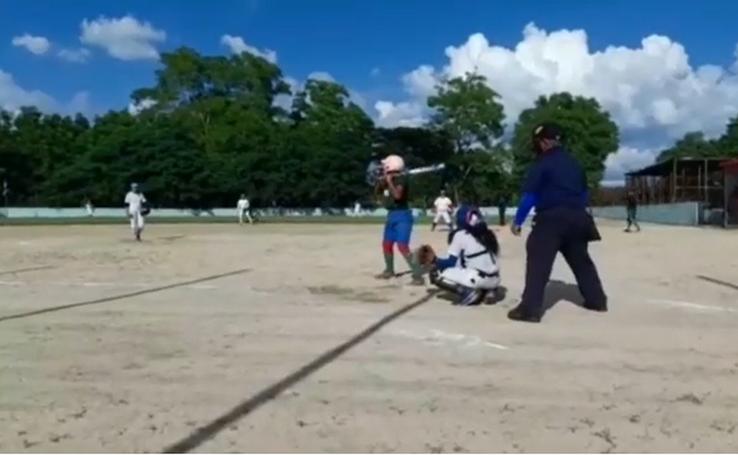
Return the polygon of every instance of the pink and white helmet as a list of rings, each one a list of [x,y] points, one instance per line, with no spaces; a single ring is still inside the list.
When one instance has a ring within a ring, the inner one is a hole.
[[[403,158],[397,155],[390,155],[382,160],[382,165],[385,172],[402,172],[405,168],[405,164]]]

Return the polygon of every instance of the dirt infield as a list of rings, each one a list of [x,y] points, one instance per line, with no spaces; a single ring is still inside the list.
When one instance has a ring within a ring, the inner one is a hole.
[[[575,451],[737,451],[738,447],[738,238],[737,232],[649,226],[640,234],[624,234],[620,225],[602,222],[603,242],[592,247],[610,297],[611,311],[603,316],[579,308],[572,276],[560,260],[547,296],[553,306],[541,325],[512,323],[504,315],[519,300],[524,269],[524,241],[501,231],[503,282],[509,291],[507,299],[495,306],[457,308],[422,289],[408,286],[409,277],[381,283],[370,277],[381,269],[379,226],[313,225],[151,225],[141,245],[131,241],[126,225],[3,227],[0,236],[0,451],[42,452],[241,451]],[[419,227],[414,243],[426,241],[443,250],[446,234]]]

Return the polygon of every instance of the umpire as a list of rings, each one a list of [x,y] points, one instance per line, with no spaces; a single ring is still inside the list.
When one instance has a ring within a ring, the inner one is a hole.
[[[601,240],[593,219],[586,210],[588,197],[586,179],[583,169],[562,145],[562,133],[557,124],[545,123],[534,128],[532,136],[533,149],[537,156],[527,175],[523,188],[523,195],[510,231],[518,237],[526,218],[532,207],[537,208],[533,228],[527,240],[526,281],[521,303],[507,314],[510,319],[527,322],[540,322],[544,312],[544,294],[557,253],[561,252],[576,277],[579,289],[584,298],[584,307],[590,310],[602,312],[607,311],[607,300],[596,268],[588,252],[588,242]]]

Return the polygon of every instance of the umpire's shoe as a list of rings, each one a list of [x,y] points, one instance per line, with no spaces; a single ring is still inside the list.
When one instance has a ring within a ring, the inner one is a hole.
[[[519,305],[513,309],[508,312],[508,318],[512,320],[523,322],[535,323],[539,323],[541,320],[541,316],[528,313]]]
[[[603,312],[603,313],[608,311],[608,307],[606,302],[599,303],[585,302],[584,302],[582,306],[586,309],[592,311],[599,312]]]

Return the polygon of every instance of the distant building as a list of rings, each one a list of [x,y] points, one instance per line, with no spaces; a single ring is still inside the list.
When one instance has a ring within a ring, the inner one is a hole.
[[[626,174],[626,189],[636,193],[640,205],[686,202],[701,202],[703,221],[708,224],[721,224],[726,226],[738,223],[738,215],[735,211],[738,207],[729,206],[738,178],[738,161],[727,158],[701,158],[681,157],[659,162]]]

